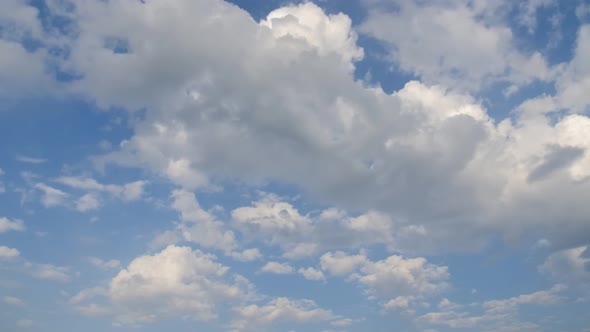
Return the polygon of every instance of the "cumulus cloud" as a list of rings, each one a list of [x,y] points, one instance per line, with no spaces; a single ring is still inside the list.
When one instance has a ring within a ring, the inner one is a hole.
[[[384,304],[385,309],[400,309],[408,307],[410,301],[415,297],[426,297],[434,295],[448,289],[450,274],[447,266],[440,266],[428,263],[426,259],[421,257],[413,258],[406,258],[396,255],[390,256],[382,260],[372,261],[363,254],[351,255],[340,251],[336,252],[329,252],[320,257],[320,267],[332,275],[347,276],[347,280],[354,280],[365,289],[370,299],[384,299],[389,301]]]
[[[372,262],[367,262],[362,266],[358,282],[367,287],[369,294],[379,297],[396,297],[402,295],[431,295],[446,289],[449,286],[447,282],[450,276],[447,266],[439,266],[428,263],[425,258],[410,258],[406,259],[400,256],[393,255],[383,260]]]
[[[194,194],[194,193],[184,190],[175,190],[172,194],[173,201],[172,208],[179,212],[181,221],[177,228],[185,240],[197,243],[203,247],[223,250],[229,253],[237,246],[234,233],[226,228],[222,222],[216,219],[214,215],[202,209]]]
[[[76,209],[81,212],[85,212],[87,211],[94,210],[100,207],[100,202],[97,197],[92,194],[86,194],[82,196],[76,201]]]
[[[66,199],[69,195],[65,192],[56,188],[47,185],[43,183],[36,183],[35,188],[39,190],[43,193],[41,200],[42,204],[46,207],[52,207],[62,205],[66,203]]]
[[[460,328],[468,328],[482,330],[517,331],[528,330],[539,330],[539,325],[525,321],[521,321],[518,314],[519,308],[524,305],[539,305],[548,306],[558,304],[564,301],[565,297],[561,293],[568,288],[561,284],[556,284],[550,289],[499,300],[490,300],[480,303],[472,303],[466,308],[448,301],[441,302],[439,306],[440,311],[426,313],[416,317],[416,321],[422,324],[427,324],[450,327],[455,329]]]
[[[182,317],[199,321],[208,321],[217,317],[218,313],[217,307],[242,299],[247,298],[251,287],[248,281],[238,275],[232,276],[228,275],[229,268],[215,261],[215,256],[185,247],[170,246],[153,255],[141,256],[135,259],[111,280],[107,290],[97,288],[83,291],[71,299],[71,303],[78,304],[83,308],[89,308],[86,304],[97,296],[106,296],[110,302],[111,311],[103,308],[102,312],[111,312],[116,323],[124,325],[142,325],[162,319]]]
[[[313,267],[310,267],[306,268],[302,268],[298,269],[298,273],[302,275],[305,279],[310,280],[318,281],[321,280],[325,280],[325,277],[322,271],[314,268]]]
[[[13,259],[20,256],[20,252],[17,249],[11,248],[4,246],[0,246],[0,260],[6,260]]]
[[[232,211],[232,225],[248,240],[255,240],[262,241],[266,244],[280,247],[283,251],[283,257],[290,259],[300,259],[313,256],[318,253],[323,251],[340,248],[353,248],[377,243],[389,245],[393,243],[393,221],[387,216],[381,213],[371,212],[354,217],[349,215],[344,211],[338,210],[332,208],[321,211],[318,215],[303,215],[290,203],[273,194],[265,194],[257,201],[252,202],[252,206],[238,207]]]
[[[333,253],[329,252],[321,256],[320,262],[322,269],[327,271],[333,275],[345,275],[350,273],[356,270],[360,266],[361,266],[367,262],[367,258],[364,254],[356,255],[348,255],[343,252],[339,251]]]
[[[72,279],[71,274],[70,268],[61,266],[57,266],[52,264],[43,264],[37,263],[25,262],[24,267],[32,276],[36,278],[65,283],[70,281]]]
[[[23,231],[26,229],[23,221],[18,219],[12,220],[9,219],[5,217],[0,217],[0,234],[11,231]]]
[[[17,297],[11,296],[4,296],[3,300],[4,302],[5,303],[11,305],[11,306],[22,307],[26,306],[26,303],[21,299]]]
[[[262,272],[277,274],[290,274],[294,272],[294,270],[289,264],[277,262],[267,262],[261,269]]]
[[[277,321],[303,323],[329,321],[336,318],[332,311],[320,308],[312,300],[293,300],[286,298],[278,298],[272,300],[266,304],[260,306],[255,304],[236,308],[234,309],[237,315],[236,320],[230,325],[235,329],[239,331],[255,331],[266,328]]]
[[[490,119],[485,108],[471,96],[447,88],[457,82],[469,87],[488,80],[506,80],[518,86],[534,80],[558,80],[555,104],[577,113],[586,106],[585,96],[587,27],[581,27],[574,59],[557,73],[547,68],[546,60],[537,53],[525,54],[515,49],[511,30],[492,18],[501,5],[479,2],[468,7],[464,1],[427,3],[401,2],[400,12],[371,11],[361,30],[396,46],[395,58],[403,67],[420,75],[426,83],[412,81],[391,95],[355,80],[350,67],[363,53],[356,43],[356,34],[345,14],[328,15],[311,3],[281,7],[258,22],[237,7],[218,0],[178,1],[171,11],[167,2],[109,2],[87,1],[68,11],[75,34],[60,37],[68,44],[70,57],[59,61],[79,78],[65,84],[66,90],[92,99],[101,107],[119,106],[128,109],[146,109],[147,117],[134,123],[132,137],[120,143],[118,149],[94,160],[99,164],[112,163],[145,168],[189,189],[211,185],[215,179],[234,179],[254,183],[269,180],[294,184],[323,201],[348,211],[379,211],[400,222],[400,238],[395,240],[397,249],[431,252],[480,249],[489,237],[500,234],[510,241],[531,230],[559,246],[578,244],[588,240],[586,201],[589,195],[587,141],[581,133],[588,131],[588,118],[581,114],[568,114],[554,122],[547,114],[524,115],[502,121]],[[536,176],[544,159],[549,162],[555,148],[585,151],[568,163],[550,162],[553,171]],[[553,222],[566,216],[570,227],[559,227]],[[190,43],[178,37],[198,31]],[[124,53],[116,49],[117,42],[124,45]]]
[[[261,259],[263,256],[258,248],[252,248],[250,249],[246,249],[240,252],[235,252],[231,253],[231,257],[239,261],[245,262],[249,262]]]
[[[118,260],[113,259],[109,260],[103,260],[99,258],[95,257],[89,257],[89,262],[93,265],[103,270],[107,270],[118,269],[121,265],[120,261]]]
[[[502,21],[489,16],[498,13],[498,6],[505,6],[507,2],[499,1],[488,4],[481,2],[477,5],[466,5],[466,1],[459,1],[431,2],[399,1],[399,7],[394,10],[384,1],[375,1],[369,8],[369,15],[359,28],[362,32],[383,42],[389,50],[391,59],[403,70],[415,74],[427,83],[442,84],[446,86],[477,90],[484,84],[499,81],[507,81],[517,85],[524,85],[536,79],[549,80],[554,76],[541,53],[524,54],[518,50],[511,28]]]

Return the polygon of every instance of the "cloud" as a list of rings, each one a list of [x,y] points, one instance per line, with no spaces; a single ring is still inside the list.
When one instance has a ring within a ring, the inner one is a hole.
[[[325,277],[322,271],[311,267],[307,267],[309,268],[300,268],[297,272],[303,276],[304,278],[308,280],[321,281],[325,280]]]
[[[135,259],[112,279],[107,290],[103,291],[100,288],[81,292],[70,301],[81,305],[91,300],[96,296],[104,295],[108,298],[115,323],[123,325],[144,325],[161,319],[181,317],[198,321],[210,321],[218,316],[218,307],[247,298],[250,285],[243,277],[237,276],[232,277],[228,275],[229,268],[215,261],[215,256],[185,247],[170,246],[153,255],[141,256]]]
[[[559,303],[563,301],[564,297],[557,295],[568,287],[562,284],[558,284],[546,291],[540,291],[533,293],[502,300],[493,300],[484,302],[481,306],[489,312],[495,313],[515,310],[519,305],[526,304],[546,305]]]
[[[346,62],[358,58],[353,34],[343,16],[327,15],[312,4],[282,8],[258,23],[238,8],[219,1],[178,1],[175,12],[162,10],[163,3],[84,3],[72,13],[80,29],[68,63],[85,77],[72,83],[72,89],[106,107],[114,105],[130,109],[145,108],[150,115],[135,124],[133,137],[120,143],[120,149],[99,158],[97,162],[143,167],[187,187],[206,186],[213,179],[234,179],[254,184],[267,179],[295,185],[322,201],[348,211],[377,211],[412,227],[396,243],[398,249],[431,252],[479,250],[495,232],[511,240],[532,229],[556,243],[571,243],[588,231],[584,218],[590,211],[574,210],[589,194],[588,184],[570,182],[587,176],[586,155],[549,174],[544,181],[525,182],[537,165],[531,161],[547,154],[548,146],[574,147],[584,151],[589,146],[580,133],[587,129],[586,117],[568,115],[556,122],[543,115],[494,122],[475,98],[445,88],[412,81],[392,95],[355,81]],[[400,39],[401,63],[427,77],[452,78],[457,69],[462,76],[458,81],[469,88],[489,77],[519,84],[553,77],[541,55],[516,52],[510,29],[487,21],[493,5],[467,7],[455,2],[449,9],[439,4],[409,5],[400,9],[408,15],[387,14],[385,22],[411,28],[406,19],[424,23],[424,33],[400,28],[374,29]],[[114,52],[102,43],[103,35],[114,35],[131,45],[126,53]],[[199,19],[186,13],[222,18],[228,25],[221,29],[216,20]],[[572,228],[556,227],[552,221],[565,214]],[[188,44],[176,37],[199,30],[199,36]],[[583,72],[583,61],[576,60],[569,73]],[[162,13],[155,22],[145,19],[151,11]],[[149,53],[140,45],[163,45]],[[161,72],[170,73],[166,80],[158,79]],[[444,58],[442,69],[438,67],[441,51]],[[532,206],[555,206],[550,211]],[[578,46],[579,60],[586,53]],[[123,77],[138,77],[133,82]]]
[[[184,190],[174,190],[171,195],[173,199],[172,208],[180,213],[180,218],[182,222],[178,225],[178,229],[184,239],[198,244],[205,248],[214,248],[230,252],[237,246],[234,234],[231,230],[226,230],[224,224],[216,219],[213,215],[201,208],[194,194]]]
[[[367,288],[369,294],[378,297],[392,297],[412,295],[431,295],[442,291],[448,288],[447,280],[449,279],[450,275],[446,266],[439,266],[428,263],[423,257],[406,259],[400,256],[392,255],[383,260],[373,262],[369,261],[362,266],[358,278],[358,282]]]
[[[343,252],[339,251],[333,253],[329,252],[321,256],[320,262],[322,269],[327,271],[333,275],[345,275],[351,273],[361,266],[367,262],[367,258],[364,254],[356,255],[348,255]]]
[[[34,277],[38,279],[42,279],[60,282],[65,283],[71,280],[70,271],[71,270],[67,267],[58,266],[50,264],[42,264],[27,262],[25,262],[24,266],[27,271]]]
[[[102,184],[91,178],[85,177],[63,176],[55,179],[55,182],[77,189],[98,192],[105,192],[125,201],[137,201],[143,196],[144,188],[147,183],[146,181],[138,181],[132,182],[122,185],[106,184]]]
[[[319,308],[312,300],[291,300],[287,298],[281,297],[272,300],[265,305],[260,306],[255,304],[234,308],[237,316],[235,321],[231,323],[231,327],[239,331],[255,331],[269,326],[278,321],[285,322],[290,322],[303,323],[329,321],[336,318],[332,311]]]
[[[65,204],[65,199],[70,195],[56,188],[51,187],[43,183],[37,183],[35,186],[36,189],[42,191],[43,195],[41,199],[42,204],[46,207],[52,207]]]
[[[402,70],[419,76],[424,82],[477,91],[483,85],[499,81],[511,82],[515,85],[524,85],[536,80],[548,80],[553,76],[545,59],[540,53],[527,54],[519,52],[510,27],[503,20],[493,17],[503,12],[497,8],[505,5],[501,1],[487,5],[466,5],[465,1],[454,1],[418,3],[410,1],[401,1],[397,10],[389,10],[385,1],[380,4],[368,6],[369,15],[360,27],[360,31],[382,42],[388,49],[391,60],[398,65]]]
[[[12,220],[12,221],[9,219],[5,217],[0,217],[0,234],[11,231],[23,231],[26,229],[23,221],[18,219]]]
[[[81,212],[85,212],[87,211],[94,210],[100,207],[100,202],[97,197],[92,194],[85,194],[78,199],[76,203],[76,209]]]
[[[279,246],[283,251],[283,257],[290,259],[299,259],[312,256],[322,251],[340,248],[353,248],[377,243],[386,244],[393,244],[393,221],[383,213],[371,212],[354,217],[348,215],[345,211],[337,210],[332,208],[324,210],[318,215],[303,215],[291,204],[272,194],[263,194],[259,200],[252,202],[252,206],[238,207],[232,211],[232,225],[244,236],[245,240],[257,240],[262,241],[266,244]]]
[[[36,158],[20,155],[18,155],[15,159],[20,162],[34,164],[39,164],[47,162],[47,159],[40,158]]]
[[[345,15],[329,15],[311,3],[281,8],[256,23],[246,11],[225,2],[213,0],[178,0],[171,11],[167,2],[84,2],[67,11],[76,34],[59,36],[67,47],[69,56],[56,62],[81,78],[62,84],[63,91],[92,100],[101,108],[145,109],[146,116],[132,124],[133,135],[118,144],[119,148],[93,159],[99,167],[110,163],[143,168],[187,188],[207,186],[228,180],[256,184],[267,181],[291,184],[316,198],[319,203],[347,211],[374,212],[398,223],[398,231],[375,231],[381,242],[394,238],[395,250],[417,254],[480,250],[496,235],[515,243],[525,234],[528,238],[546,238],[558,248],[575,247],[589,242],[590,227],[587,222],[590,208],[585,202],[590,198],[588,139],[590,121],[583,111],[587,104],[589,27],[580,27],[572,61],[550,68],[541,54],[517,50],[512,30],[495,15],[504,11],[507,2],[401,2],[398,12],[372,7],[360,30],[384,41],[401,68],[417,74],[424,82],[411,81],[391,95],[355,79],[351,67],[361,54],[354,31]],[[548,99],[565,113],[557,119],[548,113],[526,114],[519,112],[507,119],[492,119],[480,101],[461,91],[476,89],[488,82],[522,86],[536,80],[556,82],[556,94]],[[580,150],[580,156],[558,164],[535,181],[528,181],[555,148]],[[125,52],[117,51],[105,36],[125,42]],[[54,63],[50,52],[30,63]],[[44,45],[30,56],[38,57],[53,45]],[[283,246],[286,255],[296,247],[298,240]],[[301,233],[301,228],[286,229],[291,239]],[[196,35],[189,43],[177,36]],[[278,235],[269,239],[280,245]],[[566,220],[566,227],[554,220]]]
[[[410,302],[413,298],[411,297],[403,296],[399,296],[395,298],[391,300],[390,300],[384,304],[384,308],[390,310],[403,310],[408,308]]]
[[[239,261],[245,262],[249,262],[261,259],[263,256],[259,250],[260,249],[254,248],[250,248],[252,249],[247,249],[240,252],[235,252],[231,253],[231,257]]]
[[[6,260],[13,259],[20,256],[20,252],[17,249],[11,248],[4,246],[0,246],[0,260]]]
[[[539,267],[539,271],[552,278],[555,280],[566,283],[574,287],[580,287],[590,286],[590,251],[588,246],[582,246],[574,248],[561,250],[550,254],[543,264]]]
[[[470,304],[469,308],[455,304],[449,301],[441,302],[439,307],[443,311],[425,313],[415,318],[418,323],[445,326],[456,329],[459,328],[468,328],[480,330],[520,331],[525,330],[537,330],[540,328],[537,324],[519,321],[518,308],[523,305],[543,305],[545,306],[559,304],[566,298],[559,294],[568,288],[561,284],[556,284],[550,289],[499,300],[489,300],[482,303],[474,303]],[[472,308],[476,308],[479,312],[474,312]]]
[[[320,55],[325,55],[336,54],[340,56],[343,63],[346,64],[362,59],[364,53],[363,49],[357,46],[357,36],[355,32],[351,30],[351,19],[346,15],[342,13],[334,15],[326,15],[321,8],[311,2],[307,2],[294,6],[288,6],[277,9],[269,13],[266,18],[260,22],[260,26],[267,26],[276,38],[300,40],[315,48]]]
[[[5,303],[9,305],[18,307],[22,307],[26,306],[26,303],[21,299],[17,297],[11,296],[4,296],[3,300],[4,302]]]
[[[89,262],[93,265],[103,270],[109,270],[116,269],[120,268],[121,264],[119,260],[112,259],[106,261],[96,257],[89,257]]]
[[[277,274],[290,274],[294,272],[294,269],[289,265],[285,263],[273,262],[268,262],[268,263],[264,265],[261,269],[262,272]]]

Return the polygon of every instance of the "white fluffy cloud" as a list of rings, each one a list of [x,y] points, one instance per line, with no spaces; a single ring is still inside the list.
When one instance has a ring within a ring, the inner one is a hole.
[[[333,209],[327,209],[316,215],[303,215],[291,204],[272,194],[265,194],[257,201],[253,202],[251,206],[240,207],[233,210],[232,215],[233,226],[243,234],[246,240],[260,240],[268,244],[280,247],[283,251],[283,257],[290,259],[299,259],[312,256],[326,250],[342,248],[352,248],[380,243],[381,244],[391,245],[394,241],[392,220],[386,215],[372,211],[352,218],[344,211]]]
[[[240,252],[235,252],[231,253],[231,257],[239,261],[245,262],[249,262],[261,259],[263,256],[259,249],[255,248],[250,248],[252,249],[246,249]]]
[[[483,84],[503,80],[519,85],[536,79],[547,80],[553,75],[541,53],[524,54],[519,52],[510,27],[502,23],[497,19],[490,19],[489,15],[499,12],[497,7],[503,1],[496,1],[492,4],[478,3],[483,5],[469,5],[463,0],[434,2],[398,1],[399,7],[394,10],[389,10],[390,3],[376,1],[369,8],[369,16],[361,26],[361,31],[385,43],[391,53],[392,60],[404,70],[422,78],[425,82],[476,90]]]
[[[573,287],[590,286],[590,253],[589,246],[582,246],[574,248],[562,250],[551,254],[539,268],[541,272],[559,281],[567,283]]]
[[[278,274],[290,274],[294,272],[294,270],[289,264],[277,262],[267,262],[261,269],[262,272]]]
[[[4,296],[3,300],[4,302],[5,303],[11,305],[11,306],[22,307],[26,306],[26,303],[21,299],[17,297],[11,296]]]
[[[17,249],[11,248],[4,246],[0,246],[0,260],[4,260],[13,259],[19,256],[21,254],[20,253]]]
[[[133,136],[119,144],[120,148],[94,161],[141,167],[189,188],[206,186],[228,178],[255,184],[268,180],[294,184],[325,203],[347,211],[377,211],[399,224],[394,236],[387,230],[372,228],[372,233],[388,237],[398,251],[479,250],[490,237],[499,235],[512,242],[523,236],[544,237],[560,248],[578,246],[590,241],[590,227],[585,216],[590,215],[588,171],[588,117],[579,112],[587,103],[583,93],[587,78],[587,27],[581,27],[573,61],[550,70],[541,54],[516,51],[511,30],[494,20],[493,13],[506,3],[455,0],[425,4],[402,0],[399,13],[371,13],[362,29],[396,46],[395,59],[405,68],[419,74],[427,83],[411,82],[391,95],[355,80],[350,66],[362,55],[349,19],[344,15],[328,15],[311,3],[277,9],[257,23],[244,10],[219,0],[177,0],[172,7],[167,1],[133,2],[84,1],[68,11],[74,33],[61,38],[69,47],[69,57],[57,63],[78,79],[63,84],[63,90],[87,97],[106,109],[111,106],[146,110],[146,116],[133,124]],[[479,101],[458,92],[448,91],[449,85],[476,86],[487,80],[506,80],[520,86],[535,79],[558,81],[554,104],[567,108],[564,116],[557,119],[544,113],[517,112],[514,119],[493,121]],[[290,220],[276,224],[295,237],[310,217],[291,214]],[[313,252],[314,240],[307,247],[285,246],[287,258],[292,250]],[[555,221],[566,220],[568,228]],[[181,37],[191,34],[190,42]],[[273,202],[270,209],[282,206]]]
[[[367,262],[367,258],[364,254],[356,255],[348,255],[343,252],[339,251],[333,253],[329,252],[321,256],[320,262],[322,269],[327,271],[333,275],[343,275],[348,274],[356,270],[360,266]]]
[[[404,259],[403,257],[394,255],[379,261],[365,263],[361,269],[361,273],[358,279],[359,283],[367,287],[369,294],[379,297],[388,297],[392,298],[402,295],[431,295],[446,289],[448,286],[447,280],[451,277],[446,266],[439,266],[428,263],[423,257]]]
[[[298,273],[302,275],[305,279],[310,280],[318,281],[321,280],[325,280],[325,277],[322,271],[314,268],[313,267],[310,267],[306,268],[302,268],[298,269]]]
[[[34,187],[42,192],[41,203],[46,207],[52,207],[65,204],[66,203],[66,199],[69,195],[63,191],[56,188],[54,188],[43,183],[37,183]]]
[[[0,234],[11,231],[23,231],[26,229],[23,221],[18,219],[14,220],[11,220],[5,217],[0,217]]]
[[[40,279],[50,280],[64,283],[68,282],[72,279],[71,274],[70,268],[61,266],[57,266],[52,264],[43,264],[37,263],[25,262],[24,266],[27,271],[34,277]]]
[[[238,275],[230,276],[228,272],[229,268],[215,261],[215,256],[185,247],[179,247],[170,245],[159,253],[138,257],[112,279],[107,290],[96,289],[84,291],[74,297],[71,303],[80,304],[82,308],[89,308],[83,305],[97,296],[106,295],[110,301],[111,310],[101,308],[103,312],[111,312],[116,323],[126,325],[142,325],[162,319],[182,317],[200,321],[210,321],[218,316],[218,307],[247,298],[251,287],[247,280]]]
[[[540,326],[531,322],[521,321],[518,315],[519,307],[525,305],[537,305],[548,306],[558,304],[564,301],[565,297],[560,294],[568,287],[561,284],[557,284],[550,289],[499,300],[491,300],[480,303],[476,302],[472,303],[468,306],[463,306],[455,304],[449,301],[441,302],[442,306],[439,306],[440,311],[429,312],[416,317],[417,323],[450,327],[454,329],[462,328],[466,328],[489,331],[518,331],[529,330],[534,331],[539,330]]]
[[[367,258],[365,254],[351,255],[340,251],[325,253],[320,259],[320,264],[323,270],[328,272],[332,275],[343,276],[348,276],[347,280],[354,280],[365,289],[368,296],[373,299],[385,299],[389,301],[384,304],[385,309],[399,309],[408,307],[408,303],[415,297],[431,296],[446,290],[449,286],[448,280],[450,276],[447,266],[440,266],[428,263],[426,259],[421,257],[413,258],[406,258],[396,255],[390,256],[382,260],[374,261]]]
[[[276,322],[290,322],[303,323],[329,321],[337,317],[329,310],[319,308],[313,301],[307,300],[291,300],[287,298],[277,298],[264,305],[260,306],[255,304],[236,308],[237,318],[232,324],[233,328],[239,331],[257,331],[266,328]]]
[[[178,229],[185,240],[197,243],[203,247],[208,248],[217,248],[229,252],[234,249],[236,245],[234,233],[230,230],[226,230],[224,224],[216,219],[211,213],[202,209],[194,194],[185,190],[175,190],[172,194],[173,202],[172,207],[179,212],[182,223],[179,224]]]
[[[85,212],[87,211],[94,210],[100,207],[100,202],[96,196],[92,194],[89,193],[82,196],[76,201],[76,209],[81,212]]]

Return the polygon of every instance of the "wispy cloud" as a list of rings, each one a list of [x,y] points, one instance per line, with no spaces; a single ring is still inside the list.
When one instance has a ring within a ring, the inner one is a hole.
[[[17,155],[15,159],[20,162],[28,163],[33,164],[39,164],[47,162],[47,159],[41,158],[36,158],[28,156],[21,155]]]

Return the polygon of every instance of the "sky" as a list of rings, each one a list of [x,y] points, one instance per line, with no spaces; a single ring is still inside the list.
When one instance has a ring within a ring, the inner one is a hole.
[[[318,0],[314,1],[192,0],[1,0],[0,5],[0,331],[87,331],[272,332],[590,331],[590,130],[590,3],[586,0]]]

